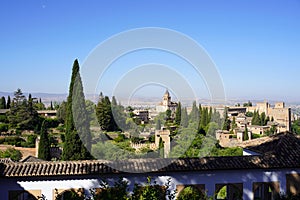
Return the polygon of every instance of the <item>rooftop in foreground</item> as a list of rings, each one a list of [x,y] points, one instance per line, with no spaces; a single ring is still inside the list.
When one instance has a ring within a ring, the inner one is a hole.
[[[293,134],[288,132],[271,136],[271,140],[258,146],[248,147],[249,150],[259,153],[259,155],[247,156],[210,157],[198,158],[168,159],[133,159],[118,161],[97,160],[75,161],[68,161],[52,162],[48,161],[18,162],[3,162],[0,166],[0,176],[9,177],[44,176],[66,176],[105,174],[115,174],[126,173],[126,171],[130,171],[134,173],[149,172],[167,172],[190,171],[205,171],[220,170],[263,169],[300,168],[300,139]]]

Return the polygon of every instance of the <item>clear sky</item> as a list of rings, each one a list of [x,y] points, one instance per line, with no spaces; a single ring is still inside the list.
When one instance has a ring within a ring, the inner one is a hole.
[[[208,53],[218,68],[224,83],[227,98],[267,99],[293,101],[300,100],[300,61],[300,0],[225,0],[190,0],[186,1],[172,0],[154,0],[150,1],[132,0],[98,0],[85,1],[73,0],[50,0],[28,0],[24,1],[8,0],[1,0],[0,5],[0,25],[1,29],[0,46],[0,53],[1,79],[0,92],[11,92],[19,88],[26,92],[67,93],[73,60],[77,57],[81,64],[97,45],[113,35],[129,29],[145,27],[159,27],[172,29],[187,35],[197,41]],[[164,54],[157,55],[153,53],[152,61],[163,59]],[[173,59],[165,63],[175,63],[176,58],[166,55],[165,60]],[[103,90],[110,91],[109,84],[103,84]],[[127,58],[127,60],[141,59],[138,52],[132,59]],[[143,55],[152,55],[150,50]],[[126,57],[123,61],[126,65]]]

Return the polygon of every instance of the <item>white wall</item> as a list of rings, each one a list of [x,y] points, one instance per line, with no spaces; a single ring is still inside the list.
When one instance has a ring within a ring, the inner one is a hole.
[[[128,179],[131,191],[135,183],[145,183],[147,176],[151,176],[159,184],[163,185],[167,182],[168,178],[171,178],[171,190],[175,190],[176,185],[199,184],[205,184],[205,189],[208,190],[208,195],[211,196],[214,194],[215,184],[230,183],[243,183],[244,190],[243,199],[248,200],[253,199],[252,184],[254,182],[267,182],[276,181],[280,182],[280,191],[283,192],[286,190],[286,183],[285,179],[286,174],[294,172],[300,173],[300,169],[295,171],[289,170],[270,170],[266,171],[260,170],[236,170],[201,172],[181,172],[173,173],[173,172],[162,174],[124,174],[124,176],[115,174],[110,176],[98,176],[82,177],[82,179],[78,176],[72,180],[71,177],[61,177],[61,179],[55,178],[41,180],[41,178],[29,177],[17,180],[0,178],[0,199],[8,199],[8,190],[35,190],[39,189],[45,195],[48,200],[54,199],[52,190],[57,189],[84,188],[88,192],[90,188],[96,188],[101,186],[99,184],[103,178],[112,183],[118,180],[118,175]]]

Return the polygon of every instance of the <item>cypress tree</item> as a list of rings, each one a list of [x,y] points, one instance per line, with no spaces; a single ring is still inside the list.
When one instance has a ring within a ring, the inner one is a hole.
[[[89,151],[91,147],[90,143],[91,141],[91,136],[89,127],[89,123],[86,111],[84,93],[83,95],[83,90],[81,78],[79,72],[79,64],[77,58],[73,64],[71,80],[69,90],[69,94],[67,99],[66,112],[66,119],[65,123],[66,129],[64,146],[62,156],[62,160],[78,160],[91,159],[92,157]],[[76,128],[74,123],[74,122],[76,123]]]
[[[161,137],[160,136],[159,145],[159,156],[160,158],[164,158],[164,144]]]
[[[96,110],[96,115],[100,126],[102,130],[109,131],[118,131],[119,129],[114,119],[114,117],[112,111],[112,106],[108,96],[103,97],[102,92],[100,95],[99,102],[97,103]]]
[[[156,130],[160,130],[161,128],[161,120],[159,118],[156,123]]]
[[[186,108],[182,108],[181,122],[181,126],[185,128],[188,127],[188,118],[187,109]]]
[[[248,131],[248,129],[246,125],[243,135],[243,141],[249,140]]]
[[[6,109],[6,101],[4,96],[2,96],[0,100],[0,109]]]
[[[49,139],[46,125],[46,121],[43,121],[41,128],[40,135],[40,140],[38,150],[38,158],[45,160],[49,160],[51,159],[50,152],[50,143]]]
[[[199,121],[199,111],[197,106],[196,101],[193,101],[192,109],[190,114],[189,117],[190,121],[192,122],[196,122],[198,125]]]
[[[50,103],[50,110],[54,110],[52,100]]]
[[[8,96],[7,101],[7,103],[6,108],[9,109],[10,109],[11,105],[11,100],[10,96]]]
[[[228,109],[229,108],[225,107],[223,117],[224,122],[223,123],[222,130],[229,130],[230,126],[230,121],[228,117]]]
[[[179,101],[178,106],[176,110],[175,117],[175,124],[180,125],[181,119],[181,102],[180,103]]]

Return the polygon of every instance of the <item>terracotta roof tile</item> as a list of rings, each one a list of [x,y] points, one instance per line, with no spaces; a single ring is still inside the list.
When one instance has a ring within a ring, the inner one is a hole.
[[[99,160],[83,161],[65,161],[57,162],[41,161],[37,162],[1,163],[0,168],[0,175],[8,177],[33,176],[57,176],[66,175],[70,176],[75,175],[103,174],[120,173],[128,171],[135,172],[147,172],[152,171],[156,172],[187,171],[227,170],[242,169],[254,169],[277,168],[283,168],[300,167],[300,139],[294,135],[289,133],[274,136],[273,140],[255,147],[249,147],[250,150],[259,152],[263,155],[255,156],[244,156],[222,157],[191,158],[175,159],[135,159],[112,161]],[[119,171],[114,169],[121,169]]]

